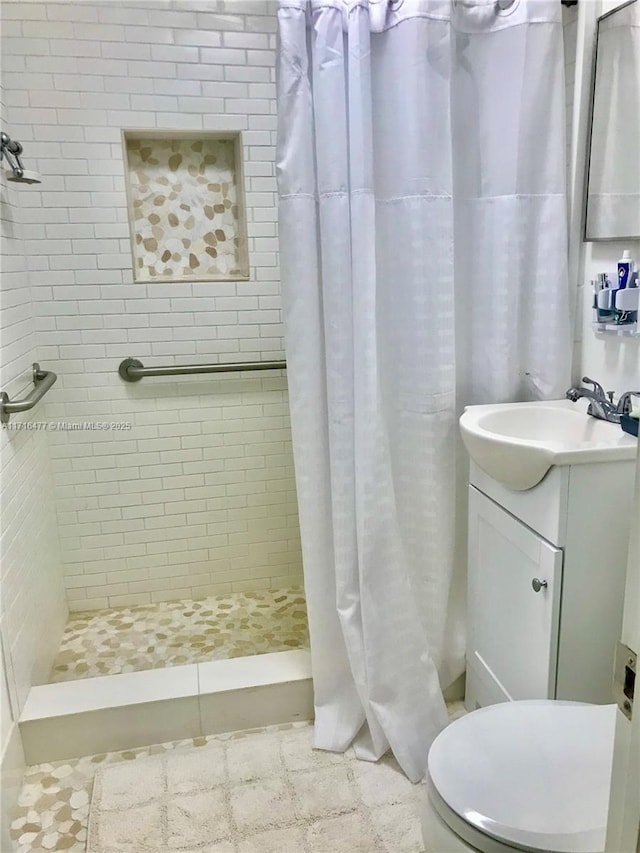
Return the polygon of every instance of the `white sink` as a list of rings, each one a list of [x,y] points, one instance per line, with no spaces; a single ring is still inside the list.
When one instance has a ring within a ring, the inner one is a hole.
[[[520,491],[530,489],[540,482],[552,466],[635,459],[637,440],[622,431],[619,425],[599,420],[586,414],[587,401],[581,400],[577,404],[567,400],[475,406],[468,407],[459,420],[463,441],[470,456],[477,465],[491,477],[512,489]]]

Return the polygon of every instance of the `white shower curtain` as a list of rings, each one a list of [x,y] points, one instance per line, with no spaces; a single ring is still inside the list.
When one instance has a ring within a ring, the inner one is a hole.
[[[565,197],[562,27],[558,0],[518,0],[503,14],[494,2],[450,4],[449,0],[281,0],[279,5],[278,116],[278,170],[282,277],[290,401],[316,707],[316,747],[341,751],[353,743],[359,756],[376,760],[390,747],[411,780],[424,776],[428,746],[447,720],[441,691],[464,670],[460,521],[465,509],[456,420],[464,403],[561,396],[570,381]]]

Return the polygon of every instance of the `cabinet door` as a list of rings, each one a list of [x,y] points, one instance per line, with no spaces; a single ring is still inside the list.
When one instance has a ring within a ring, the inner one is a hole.
[[[473,487],[469,488],[469,540],[468,611],[469,637],[467,657],[472,693],[475,689],[482,697],[472,705],[519,699],[555,698],[555,687],[562,566],[562,551],[554,547]],[[547,584],[536,591],[533,587],[534,578]]]

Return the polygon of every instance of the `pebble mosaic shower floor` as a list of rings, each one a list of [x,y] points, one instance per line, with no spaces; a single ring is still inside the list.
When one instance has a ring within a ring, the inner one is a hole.
[[[305,597],[301,587],[277,590],[214,596],[199,600],[183,600],[71,614],[62,639],[60,650],[54,662],[49,682],[57,682],[281,651],[309,647]]]

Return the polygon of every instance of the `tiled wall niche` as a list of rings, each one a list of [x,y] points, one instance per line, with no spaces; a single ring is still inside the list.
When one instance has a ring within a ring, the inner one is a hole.
[[[163,282],[233,280],[246,280],[249,276],[241,133],[211,133],[164,130],[160,132],[125,130],[123,136],[134,280],[145,282]]]

